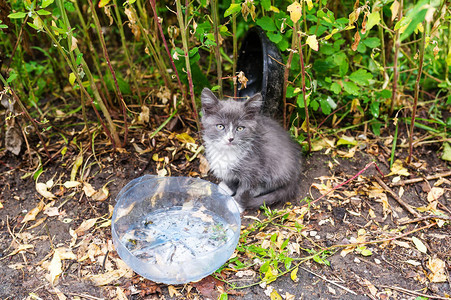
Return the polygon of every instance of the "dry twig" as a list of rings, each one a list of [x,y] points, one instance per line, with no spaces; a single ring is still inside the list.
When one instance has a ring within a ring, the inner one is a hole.
[[[301,266],[298,267],[309,273],[320,278],[325,281],[336,286],[345,290],[346,291],[355,295],[357,295],[357,293],[352,290],[349,289],[335,282],[330,280],[323,276],[315,273]]]
[[[440,173],[433,175],[428,176],[424,178],[414,178],[400,181],[393,183],[390,184],[391,187],[396,186],[405,186],[403,185],[419,182],[426,180],[433,180],[445,177],[451,176],[451,171],[447,171],[447,172]]]
[[[414,291],[409,290],[399,287],[393,286],[379,285],[375,285],[381,288],[383,288],[395,290],[402,292],[419,296],[424,297],[428,299],[440,299],[449,300],[449,298],[436,295],[429,295],[421,293]]]
[[[397,202],[411,214],[418,218],[422,218],[421,214],[420,214],[413,209],[410,205],[405,202],[391,189],[384,183],[382,179],[376,176],[375,177],[376,181],[378,182],[380,186],[386,190]]]

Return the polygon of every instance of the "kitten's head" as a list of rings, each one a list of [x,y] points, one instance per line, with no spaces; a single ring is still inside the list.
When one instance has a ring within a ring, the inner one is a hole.
[[[250,142],[258,131],[258,124],[257,119],[260,114],[262,103],[262,97],[260,93],[256,94],[245,101],[236,101],[231,99],[227,100],[219,100],[207,87],[202,91],[201,98],[203,115],[202,120],[204,141],[214,143],[218,146],[223,147],[242,147]]]

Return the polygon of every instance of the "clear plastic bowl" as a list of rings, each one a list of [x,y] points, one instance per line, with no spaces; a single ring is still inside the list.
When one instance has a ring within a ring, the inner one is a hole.
[[[146,175],[132,181],[123,188],[117,196],[117,200],[112,219],[112,231],[113,241],[117,251],[122,260],[138,274],[153,281],[169,284],[181,284],[199,280],[212,273],[220,267],[229,259],[237,245],[240,233],[240,212],[233,198],[225,193],[215,184],[198,178],[180,177],[158,177],[151,175]]]

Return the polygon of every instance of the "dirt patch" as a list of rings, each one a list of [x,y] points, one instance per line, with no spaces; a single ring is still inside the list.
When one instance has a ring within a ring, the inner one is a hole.
[[[0,299],[21,299],[37,295],[43,299],[56,299],[63,294],[70,299],[121,299],[125,295],[132,299],[151,299],[214,298],[227,291],[229,299],[268,299],[273,291],[287,299],[328,299],[408,299],[423,294],[445,296],[450,294],[450,270],[451,244],[449,220],[430,219],[416,220],[384,190],[377,191],[373,176],[379,176],[373,165],[357,178],[311,205],[300,221],[301,225],[299,233],[291,233],[290,218],[284,223],[270,224],[263,229],[252,233],[248,241],[260,246],[263,241],[258,238],[258,232],[284,234],[299,245],[299,251],[290,255],[296,260],[309,255],[309,250],[331,248],[322,259],[309,259],[298,267],[294,282],[291,271],[269,283],[255,284],[262,280],[259,263],[247,267],[248,275],[238,277],[235,262],[212,277],[208,277],[209,285],[204,281],[175,287],[153,283],[123,269],[112,246],[108,221],[118,192],[131,180],[144,174],[154,174],[164,169],[172,176],[200,176],[198,158],[188,162],[186,154],[193,155],[179,142],[173,138],[166,147],[139,153],[132,147],[122,154],[104,153],[87,162],[86,157],[82,178],[96,191],[107,189],[108,197],[99,202],[87,196],[82,185],[68,188],[62,184],[68,181],[77,153],[75,148],[66,159],[48,163],[37,181],[45,183],[53,178],[54,184],[50,190],[55,196],[54,203],[36,192],[35,181],[30,177],[22,179],[29,171],[24,161],[8,153],[2,153],[0,171],[0,201],[4,207],[0,211],[0,268],[2,275]],[[360,150],[351,158],[343,158],[335,150],[327,154],[316,153],[305,159],[301,198],[315,199],[334,186],[346,181],[374,160],[386,175],[390,171],[381,157]],[[433,212],[428,196],[435,183],[444,191],[433,208],[450,217],[450,181],[438,179],[403,185],[401,198],[425,216]],[[412,175],[401,178],[419,178],[449,171],[450,165],[439,159],[436,148],[423,148],[418,153],[419,168],[406,170]],[[73,253],[61,259],[61,273],[55,278],[51,278],[51,268],[57,249],[69,249]],[[251,226],[256,217],[262,222],[267,218],[262,211],[244,213],[243,226]],[[444,262],[445,281],[434,283],[432,279],[435,271],[433,262]],[[289,205],[279,205],[272,208],[273,212],[296,212],[307,202],[300,202]],[[35,219],[22,222],[41,202],[50,206],[40,210]],[[83,226],[83,222],[95,218],[95,225],[80,231],[75,238],[72,231]],[[356,239],[364,245],[364,250],[354,246],[332,247],[355,243]],[[236,253],[241,260],[248,263],[253,260],[244,253]],[[426,253],[421,252],[420,246],[415,246],[413,236],[426,247]],[[401,187],[392,185],[392,190],[399,195]],[[231,289],[231,284],[237,287],[253,285],[242,289]],[[394,175],[385,180],[389,185]],[[286,270],[281,264],[279,272]],[[387,195],[386,202],[380,194]]]

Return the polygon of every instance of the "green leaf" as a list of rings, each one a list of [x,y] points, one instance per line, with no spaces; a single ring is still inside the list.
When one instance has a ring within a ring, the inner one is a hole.
[[[298,267],[297,267],[293,269],[290,274],[290,279],[291,277],[292,281],[296,282],[298,277],[297,278]]]
[[[9,78],[8,77],[7,82],[8,84],[15,80],[18,76],[18,74],[14,72],[11,72]]]
[[[219,296],[218,300],[228,300],[228,294],[227,293],[223,293]]]
[[[65,1],[64,4],[65,9],[69,12],[73,12],[75,11],[75,7],[73,3],[69,1]],[[129,4],[132,4],[132,1],[129,1]]]
[[[282,39],[277,45],[282,52],[283,52],[288,49],[289,45],[288,41],[286,39]]]
[[[101,8],[102,8],[107,5],[110,1],[111,0],[100,0],[98,4],[98,7]]]
[[[372,251],[366,248],[362,250],[361,253],[362,256],[371,256],[373,254]]]
[[[10,14],[7,16],[11,19],[16,19],[23,18],[28,14],[24,12],[17,12],[15,13]]]
[[[380,19],[381,20],[379,11],[374,11],[368,15],[368,18],[366,28],[367,31],[371,30],[372,27],[380,23]]]
[[[320,105],[318,102],[319,101],[313,100],[311,101],[309,106],[315,111],[317,111]]]
[[[405,24],[408,24],[407,28],[403,32],[400,37],[400,41],[404,41],[403,40],[411,35],[417,27],[419,23],[423,22],[425,19],[426,14],[428,10],[428,6],[429,0],[424,0],[417,2],[413,9],[410,10],[407,14],[405,19],[406,19]]]
[[[448,142],[444,142],[443,145],[443,152],[441,158],[443,160],[447,161],[451,161],[451,147]]]
[[[267,11],[270,10],[271,6],[271,0],[261,0],[261,4],[263,8]]]
[[[381,45],[380,40],[380,39],[376,37],[370,37],[372,38],[367,38],[364,40],[363,41],[364,44],[370,48],[375,48]]]
[[[47,7],[55,1],[53,0],[42,0],[41,8],[45,8]]]
[[[412,241],[415,245],[417,249],[421,252],[426,254],[427,252],[427,248],[421,240],[414,236],[412,237]]]
[[[341,90],[341,86],[337,83],[336,82],[332,83],[332,84],[330,88],[330,90],[336,94],[339,94]]]
[[[343,145],[350,145],[354,146],[357,145],[357,142],[354,137],[349,137],[345,135],[341,136],[339,140],[338,140],[336,145],[338,146]]]
[[[356,83],[360,85],[367,85],[369,84],[369,80],[373,78],[373,75],[365,70],[366,69],[360,69],[350,74],[349,79]]]
[[[339,66],[340,76],[341,77],[345,76],[349,69],[349,64],[347,60],[347,56],[343,52],[339,52],[335,54],[334,53],[333,59],[335,63],[335,64]]]
[[[82,61],[83,55],[84,54],[80,52],[77,56],[76,59],[76,65],[80,65]]]
[[[265,16],[259,19],[258,19],[256,23],[263,29],[266,31],[275,31],[277,30],[275,25],[273,19],[267,16]]]
[[[303,96],[302,95],[302,91],[297,97],[297,102],[298,108],[303,108],[305,107],[304,102]],[[310,98],[308,96],[306,99],[307,108],[309,106],[309,102]]]
[[[37,14],[42,15],[50,15],[51,13],[43,9],[41,9],[37,11]]]
[[[32,23],[31,22],[27,22],[27,24],[31,27],[36,30],[39,30],[40,28]]]
[[[387,89],[385,89],[379,92],[376,92],[376,97],[378,98],[391,99],[392,97],[392,91]]]
[[[241,9],[241,3],[232,3],[226,11],[225,10],[224,17],[226,17],[230,15],[234,14],[240,11]]]
[[[69,81],[71,85],[74,85],[74,83],[76,79],[76,77],[74,73],[72,73],[74,72],[70,73],[69,77]]]
[[[373,132],[376,136],[380,136],[380,128],[382,127],[382,123],[380,122],[375,122],[371,123],[372,130]]]
[[[354,82],[348,81],[344,81],[343,83],[343,87],[346,92],[355,96],[358,96],[359,94],[360,89],[359,88]]]
[[[379,102],[375,101],[373,101],[372,103],[371,101],[370,107],[370,111],[372,115],[374,118],[378,118],[379,116],[380,109],[379,106],[380,108]]]
[[[284,250],[287,245],[288,245],[289,239],[286,239],[282,244],[280,248],[282,250]]]
[[[320,104],[323,114],[328,115],[331,113],[331,108],[329,104],[326,99],[320,99]]]
[[[273,33],[269,32],[267,35],[270,40],[274,43],[278,44],[283,38],[281,34],[279,33]]]

